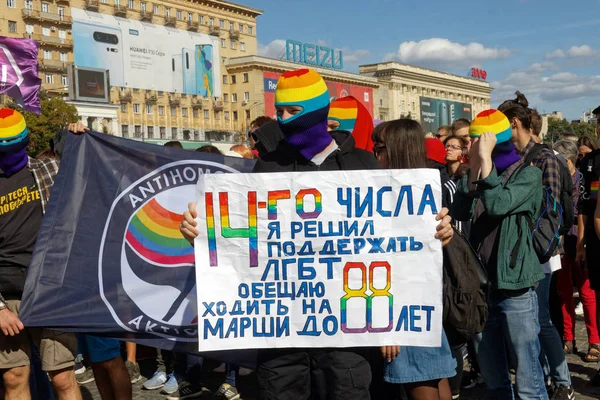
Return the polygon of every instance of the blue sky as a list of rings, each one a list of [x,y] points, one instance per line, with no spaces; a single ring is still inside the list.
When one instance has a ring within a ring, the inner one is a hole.
[[[374,63],[390,59],[466,76],[472,66],[483,67],[488,73],[488,80],[495,89],[492,95],[492,105],[496,106],[503,100],[514,97],[514,92],[518,89],[526,95],[532,106],[543,112],[562,111],[568,119],[579,119],[583,112],[600,105],[600,43],[597,39],[600,28],[600,0],[506,0],[499,2],[464,0],[307,0],[292,2],[269,0],[236,0],[246,5],[264,10],[258,21],[259,53],[276,58],[281,53],[286,39],[294,39],[302,42],[317,43],[344,50],[344,69],[353,72],[358,72],[358,65]]]

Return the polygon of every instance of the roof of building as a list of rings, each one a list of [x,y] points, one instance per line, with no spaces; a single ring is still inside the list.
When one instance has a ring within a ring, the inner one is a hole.
[[[263,10],[258,9],[250,7],[236,3],[225,0],[190,0],[193,2],[209,6],[218,7],[229,8],[235,11],[243,11],[255,17],[263,14]]]

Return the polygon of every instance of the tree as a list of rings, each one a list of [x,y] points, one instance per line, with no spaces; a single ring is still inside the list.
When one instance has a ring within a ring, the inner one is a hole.
[[[561,136],[567,133],[573,133],[573,129],[569,123],[566,119],[558,120],[560,119],[548,118],[548,131],[545,140],[553,143],[559,140]]]
[[[42,151],[48,148],[50,140],[54,137],[56,133],[66,128],[68,124],[79,120],[78,112],[74,106],[66,103],[61,97],[50,97],[44,91],[40,91],[42,113],[38,115],[24,110],[13,102],[7,106],[22,113],[29,131],[30,141],[28,148],[28,152],[31,157],[35,157]]]
[[[579,137],[587,136],[594,137],[596,136],[595,125],[593,125],[589,123],[583,122],[578,123],[572,124],[573,129],[576,135]]]

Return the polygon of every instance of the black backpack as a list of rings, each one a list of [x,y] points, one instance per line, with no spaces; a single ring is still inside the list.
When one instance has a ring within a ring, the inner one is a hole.
[[[453,238],[443,249],[443,322],[445,332],[451,345],[465,344],[473,334],[482,332],[488,317],[487,294],[489,290],[489,284],[486,271],[479,257],[463,234],[456,229]]]
[[[560,157],[556,157],[559,161],[560,175],[561,191],[559,195],[551,193],[550,188],[545,187],[542,202],[541,212],[536,221],[533,221],[527,214],[526,218],[532,235],[534,249],[538,257],[539,261],[543,264],[548,262],[554,253],[560,242],[560,237],[569,231],[574,223],[574,206],[572,196],[573,191],[572,184],[572,178],[567,166]],[[549,146],[539,144],[535,144],[528,154],[523,160],[523,164],[516,173],[530,165],[538,153]],[[518,246],[512,254],[511,265],[515,265],[518,252]]]

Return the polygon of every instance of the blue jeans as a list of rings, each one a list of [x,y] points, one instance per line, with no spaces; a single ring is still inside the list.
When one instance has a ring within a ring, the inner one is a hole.
[[[226,364],[226,383],[227,383],[234,387],[236,386],[236,383],[239,372],[239,367],[235,365],[227,363]]]
[[[549,293],[552,274],[546,274],[546,277],[540,282],[536,292],[538,297],[539,307],[539,319],[540,329],[539,338],[541,347],[540,362],[548,376],[559,386],[571,387],[571,378],[564,352],[561,338],[553,325],[550,317],[549,302]]]
[[[511,360],[515,363],[517,392],[520,400],[548,400],[542,369],[539,361],[540,347],[538,336],[540,329],[538,321],[539,314],[537,296],[532,289],[511,292],[493,289],[488,300],[489,314],[487,323],[482,334],[482,339],[478,349],[478,359],[482,375],[488,388],[488,398],[500,400],[515,399],[509,371],[507,348],[510,353]]]

